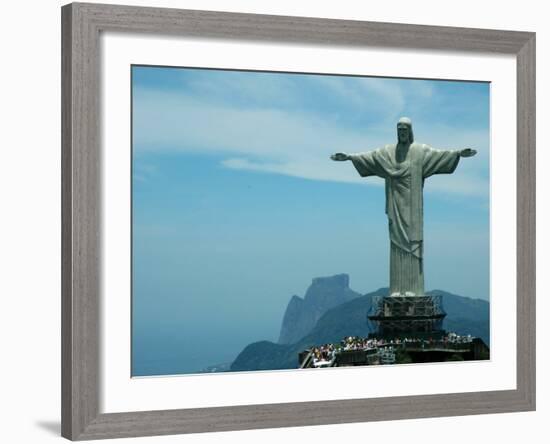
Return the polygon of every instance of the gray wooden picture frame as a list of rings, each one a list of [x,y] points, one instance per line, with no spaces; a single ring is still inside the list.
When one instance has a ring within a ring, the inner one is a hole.
[[[221,431],[343,423],[535,410],[535,33],[311,18],[77,3],[62,6],[62,436],[73,440]],[[104,31],[165,34],[259,41],[309,43],[346,47],[368,46],[509,54],[517,58],[517,386],[515,390],[273,404],[115,413],[99,412],[100,259],[101,255],[100,202],[101,179],[99,94],[100,58],[99,34]]]

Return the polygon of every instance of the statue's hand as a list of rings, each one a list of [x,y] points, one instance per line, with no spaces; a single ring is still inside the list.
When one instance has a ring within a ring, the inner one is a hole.
[[[335,161],[343,161],[350,160],[351,158],[348,154],[340,152],[331,155],[330,158]]]
[[[466,148],[460,151],[460,156],[463,157],[471,157],[476,155],[477,153],[476,149]]]

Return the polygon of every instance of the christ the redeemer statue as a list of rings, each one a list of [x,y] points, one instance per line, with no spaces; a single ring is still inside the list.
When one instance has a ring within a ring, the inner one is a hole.
[[[469,148],[454,150],[439,150],[424,144],[414,143],[412,124],[410,118],[402,117],[397,124],[398,144],[389,144],[372,151],[354,154],[336,153],[331,156],[331,160],[340,161],[351,160],[361,177],[378,176],[385,179],[386,211],[389,220],[390,248],[390,296],[424,296],[423,247],[423,190],[424,180],[434,174],[448,174],[454,172],[461,157],[470,157],[475,155],[477,151]]]

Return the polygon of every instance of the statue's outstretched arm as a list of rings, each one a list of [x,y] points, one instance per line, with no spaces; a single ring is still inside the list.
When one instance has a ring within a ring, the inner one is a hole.
[[[460,150],[460,156],[463,157],[471,157],[476,155],[477,154],[477,150],[469,148],[465,148]]]
[[[333,154],[329,157],[334,161],[342,161],[351,160],[351,156],[349,154],[341,152],[338,152]]]
[[[470,148],[458,149],[436,149],[424,144],[425,151],[424,151],[422,171],[424,179],[435,174],[449,174],[454,172],[459,162],[461,157],[472,157],[477,153],[476,150]]]
[[[350,160],[358,172],[362,177],[373,176],[378,176],[386,179],[387,173],[382,161],[381,149],[374,150],[361,153],[355,153],[351,154],[340,152],[331,155],[330,158],[335,161],[343,161]]]

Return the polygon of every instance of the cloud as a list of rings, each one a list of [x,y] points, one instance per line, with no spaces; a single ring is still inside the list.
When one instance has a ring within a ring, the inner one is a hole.
[[[367,110],[380,110],[380,105],[383,104],[384,110],[383,115],[392,115],[404,108],[405,102],[404,92],[401,87],[388,83],[388,80],[376,78],[348,78],[333,76],[318,76],[313,78],[313,82],[319,84],[323,89],[325,94],[331,95],[346,103],[348,107],[356,108]]]
[[[317,159],[301,160],[293,160],[292,162],[280,163],[275,163],[252,161],[245,158],[230,158],[222,161],[222,165],[228,168],[239,170],[244,170],[280,174],[313,180],[331,181],[360,184],[367,183],[350,170],[350,166],[341,165],[337,168],[328,169],[325,164],[328,158],[324,161]],[[375,181],[374,183],[381,185],[383,182]]]
[[[438,148],[476,147],[480,152],[475,159],[462,159],[459,172],[430,187],[430,191],[486,196],[488,188],[488,135],[486,130],[462,128],[459,122],[433,124],[428,117],[414,121],[415,110],[429,105],[434,92],[429,83],[410,80],[395,80],[372,78],[347,78],[336,76],[304,76],[258,75],[245,77],[247,73],[223,73],[215,71],[216,81],[199,75],[189,78],[182,87],[171,90],[134,86],[134,111],[133,115],[134,149],[138,152],[174,151],[218,154],[225,158],[220,162],[226,168],[292,176],[313,180],[376,184],[380,181],[360,179],[348,166],[333,162],[328,158],[332,152],[361,152],[395,141],[393,124],[400,115],[412,115],[416,139]]]
[[[326,152],[325,158],[336,149],[351,150],[366,146],[367,140],[360,131],[343,128],[336,123],[314,114],[298,111],[288,112],[272,108],[246,109],[206,103],[188,96],[147,91],[137,94],[136,100],[139,104],[134,111],[134,139],[137,151],[166,150],[228,152],[268,158],[284,159],[319,156],[321,152]]]

